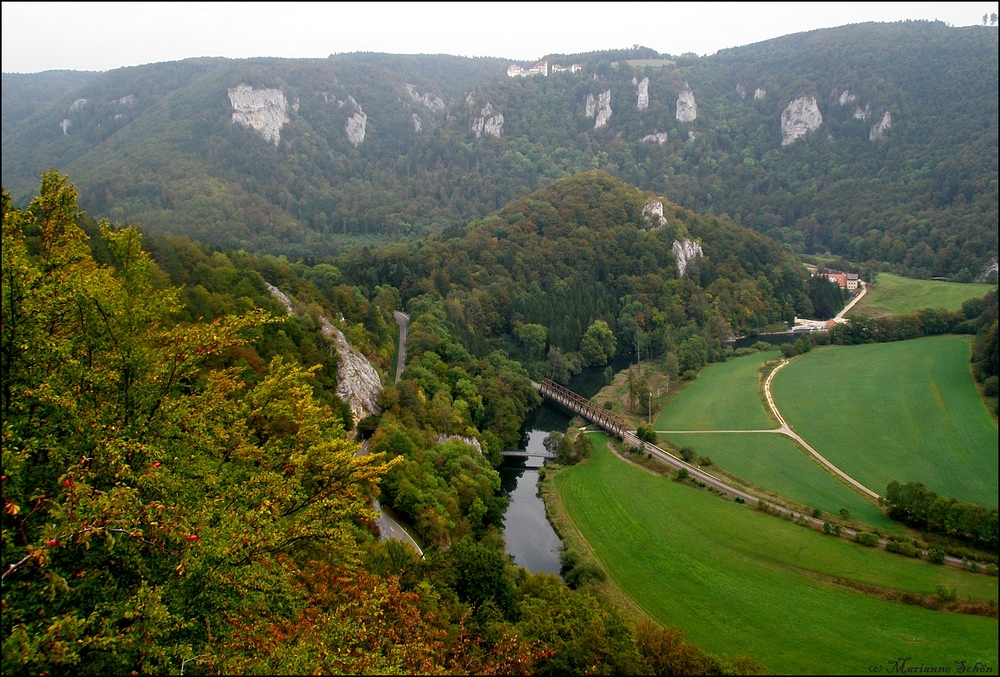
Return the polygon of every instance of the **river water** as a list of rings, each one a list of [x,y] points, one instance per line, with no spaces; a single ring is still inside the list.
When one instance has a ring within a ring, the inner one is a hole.
[[[515,563],[534,573],[550,573],[558,575],[560,570],[559,554],[562,544],[547,520],[544,503],[538,493],[538,468],[543,465],[544,459],[530,457],[526,459],[508,458],[500,469],[501,487],[511,501],[504,519],[506,552],[513,557]],[[540,453],[544,451],[543,439],[552,431],[565,432],[571,419],[570,415],[559,407],[542,404],[528,415],[520,449]],[[569,387],[585,397],[592,397],[604,384],[604,367],[589,368],[571,380]],[[612,363],[614,372],[627,367],[628,361]]]

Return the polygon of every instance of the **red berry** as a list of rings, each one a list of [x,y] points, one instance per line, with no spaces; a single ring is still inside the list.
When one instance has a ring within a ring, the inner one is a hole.
[[[196,534],[192,534],[188,536],[187,535],[187,540],[192,541],[196,541],[200,537]]]
[[[71,486],[71,482],[70,479],[66,479],[64,482],[64,484],[66,487],[70,487]]]
[[[47,544],[51,547],[55,547],[59,544],[58,543],[57,539],[50,539]]]
[[[162,464],[162,463],[158,461],[153,463],[153,467],[155,468],[159,468]]]

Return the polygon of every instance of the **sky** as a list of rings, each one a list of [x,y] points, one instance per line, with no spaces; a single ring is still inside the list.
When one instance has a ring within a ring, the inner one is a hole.
[[[265,2],[211,3],[2,2],[2,71],[28,73],[54,69],[101,70],[202,56],[324,58],[333,53],[363,51],[500,57],[527,64],[549,53],[573,53],[643,45],[673,56],[690,52],[702,55],[802,31],[871,21],[891,22],[909,19],[938,19],[954,26],[981,25],[983,13],[998,12],[998,2],[835,3],[827,2],[732,3],[728,2],[518,3],[493,2],[457,3],[275,3]]]

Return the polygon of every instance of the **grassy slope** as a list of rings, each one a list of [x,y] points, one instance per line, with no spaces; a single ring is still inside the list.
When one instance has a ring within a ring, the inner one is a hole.
[[[758,373],[760,365],[768,359],[775,359],[781,355],[777,350],[733,359],[723,363],[711,365],[661,412],[655,423],[656,430],[738,430],[769,429],[778,427],[766,414],[759,394]]]
[[[901,589],[930,593],[938,583],[954,586],[960,596],[997,600],[997,579],[956,571],[862,547],[821,534],[654,475],[611,456],[603,436],[595,439],[596,454],[588,463],[561,471],[554,480],[562,503],[617,585],[657,621],[679,627],[690,638],[714,653],[751,653],[773,672],[797,674],[822,673],[867,674],[869,667],[899,656],[912,656],[913,664],[951,665],[954,660],[997,662],[997,620],[928,610],[864,596],[804,573],[800,569]]]
[[[881,509],[849,488],[812,460],[787,437],[775,434],[673,434],[666,437],[676,446],[689,446],[702,456],[708,456],[716,464],[754,484],[801,503],[837,515],[841,508],[847,508],[852,519],[894,531],[895,525]]]
[[[776,402],[789,424],[824,456],[866,485],[882,493],[891,480],[922,482],[939,494],[996,507],[998,490],[997,429],[975,388],[969,369],[969,342],[964,336],[942,336],[895,343],[847,346],[814,351],[794,360],[775,377],[772,388]]]
[[[880,273],[866,295],[851,312],[862,315],[875,316],[907,314],[915,310],[930,308],[946,308],[952,310],[959,310],[965,301],[974,298],[980,298],[996,287],[992,285],[980,284],[966,284],[936,281],[912,279],[886,273]]]

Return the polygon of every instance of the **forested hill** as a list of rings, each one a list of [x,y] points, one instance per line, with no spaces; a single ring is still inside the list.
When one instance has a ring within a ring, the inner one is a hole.
[[[360,288],[374,290],[386,285],[401,290],[403,304],[425,293],[440,297],[464,344],[481,355],[499,347],[518,359],[537,378],[604,362],[617,354],[655,356],[671,351],[679,355],[681,372],[700,369],[708,360],[720,360],[726,341],[736,332],[786,327],[795,315],[812,313],[805,269],[778,243],[721,217],[698,215],[629,186],[602,171],[595,170],[557,181],[470,225],[412,243],[372,249],[357,249],[334,260],[340,272]],[[604,332],[609,340],[600,347],[593,341]]]
[[[700,58],[663,56],[647,48],[548,57],[549,65],[582,65],[580,72],[550,72],[548,76],[506,78],[509,60],[353,54],[313,60],[199,59],[122,69],[94,76],[71,91],[53,90],[50,103],[26,105],[4,76],[4,181],[17,200],[31,194],[43,169],[52,166],[71,174],[92,214],[138,223],[151,232],[184,233],[209,243],[296,255],[336,252],[345,239],[406,239],[465,224],[554,181],[590,169],[599,169],[696,212],[727,214],[736,222],[774,237],[801,252],[831,251],[860,262],[875,258],[917,276],[977,277],[997,251],[997,30],[989,27],[951,28],[937,21],[893,24],[862,24],[793,35]],[[9,128],[7,108],[34,113]]]

